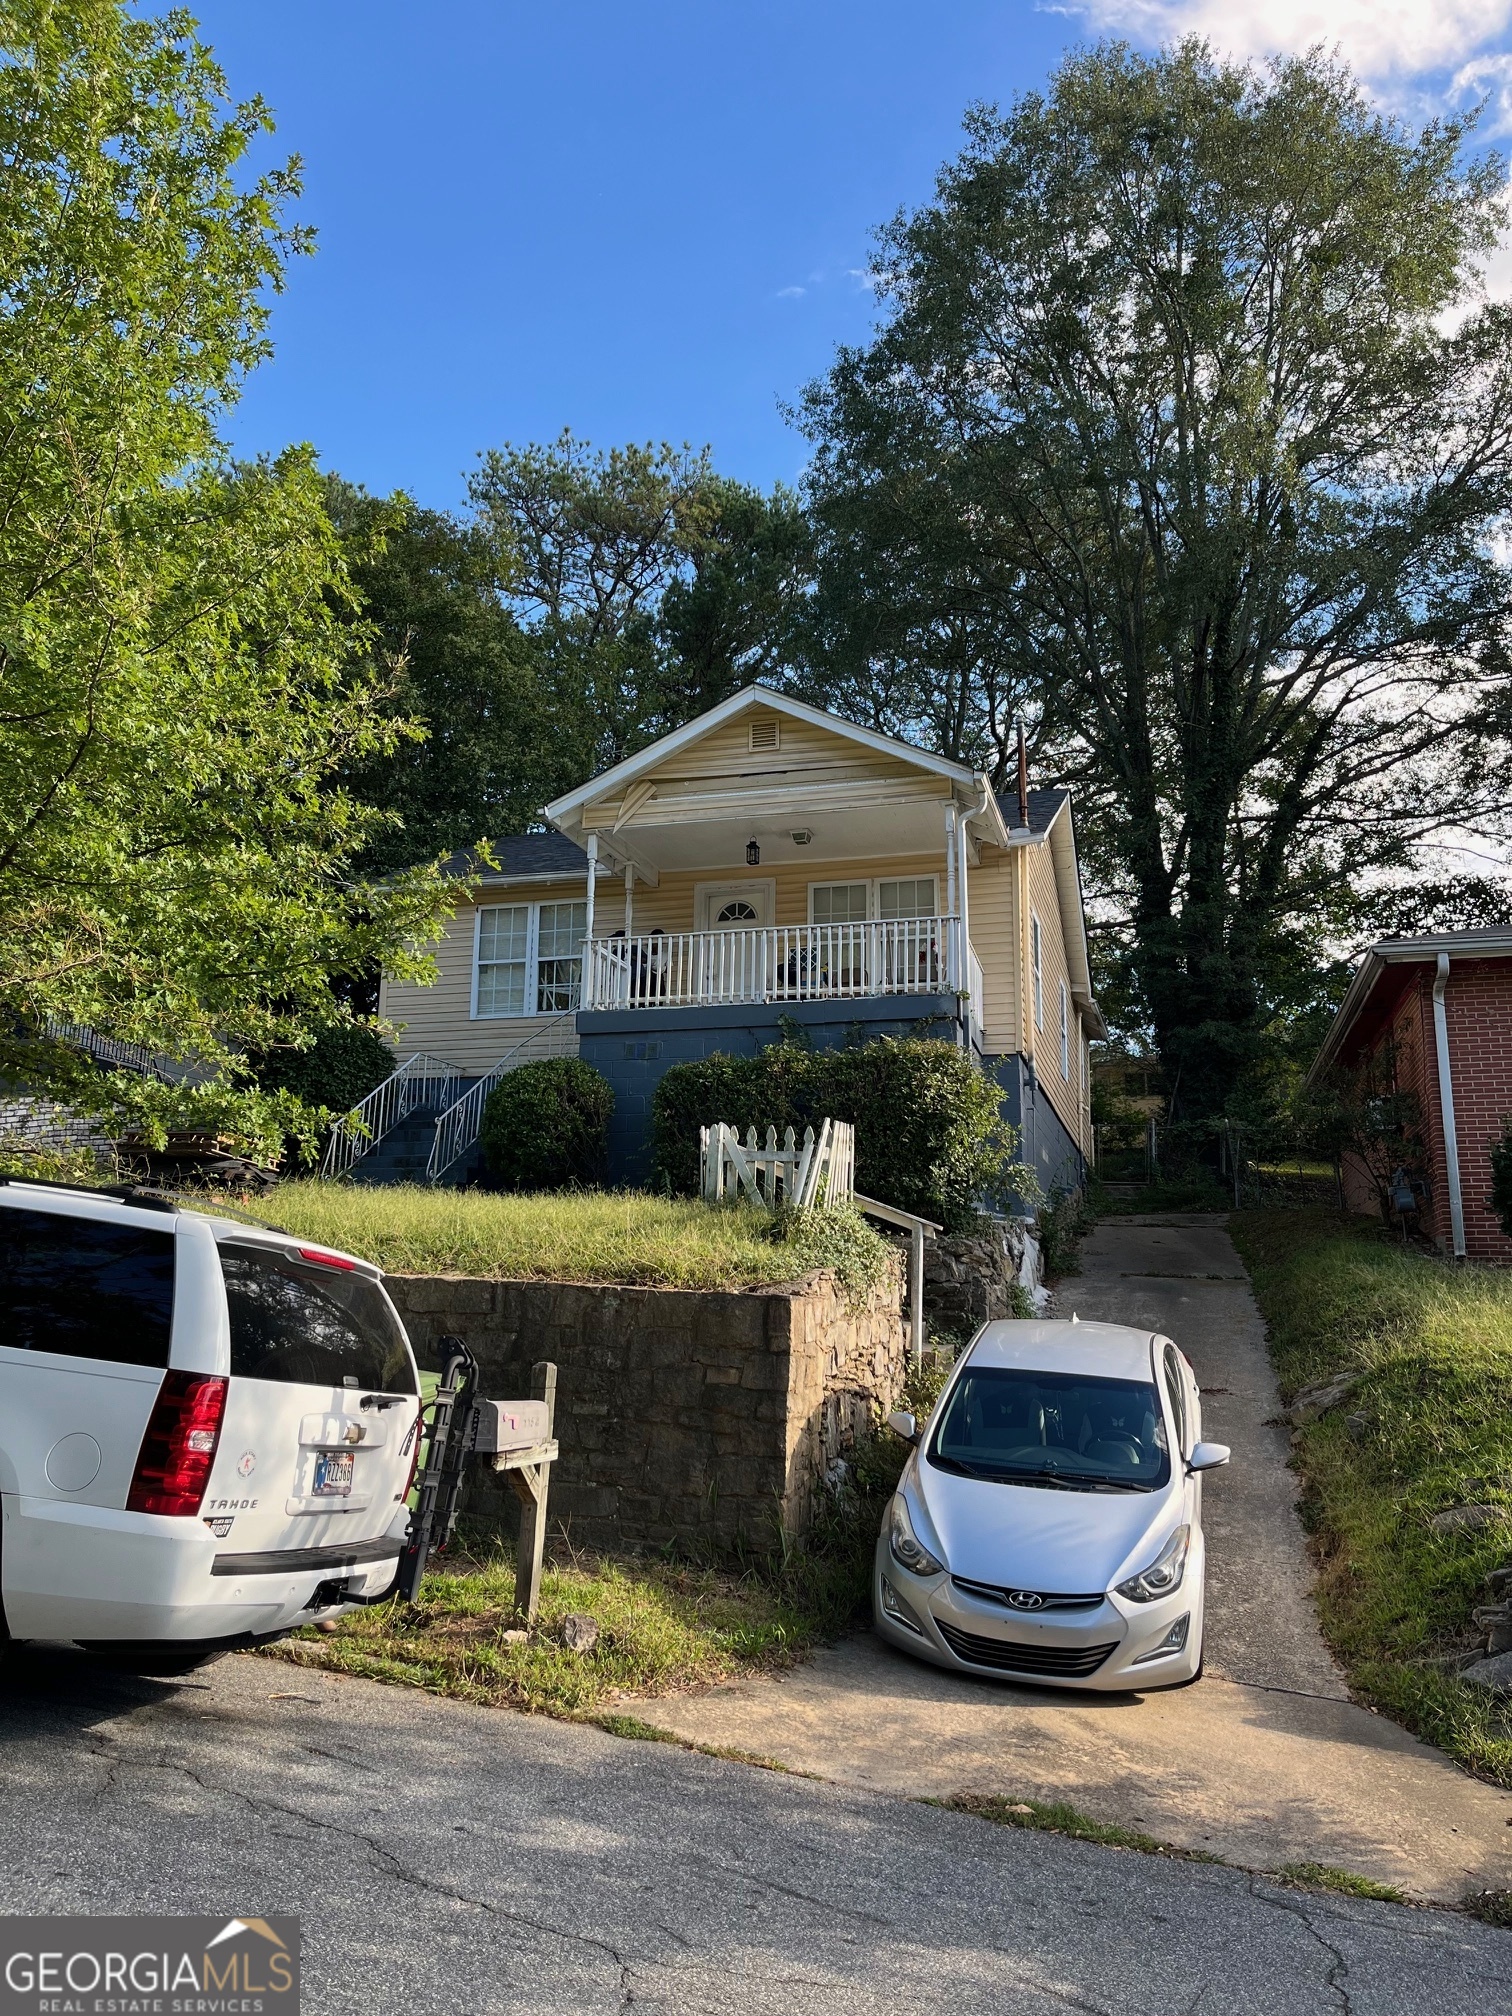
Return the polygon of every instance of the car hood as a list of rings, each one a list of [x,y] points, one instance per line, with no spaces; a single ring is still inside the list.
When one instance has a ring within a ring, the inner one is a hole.
[[[955,1575],[1000,1586],[1066,1594],[1087,1594],[1108,1589],[1121,1575],[1138,1572],[1156,1554],[1177,1521],[1177,1480],[1154,1492],[1087,1492],[1032,1485],[1010,1485],[956,1476],[917,1460],[904,1484],[919,1501],[941,1543],[948,1567]]]

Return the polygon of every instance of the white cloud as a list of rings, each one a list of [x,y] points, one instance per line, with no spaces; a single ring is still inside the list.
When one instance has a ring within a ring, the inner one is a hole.
[[[795,299],[803,297],[807,290],[804,286],[796,285],[790,285],[777,290],[776,299]]]
[[[1198,33],[1234,56],[1263,59],[1282,51],[1297,52],[1319,43],[1337,48],[1363,77],[1377,82],[1469,67],[1512,22],[1512,0],[1080,0],[1065,10],[1083,15],[1095,28],[1123,33],[1148,43],[1161,43],[1187,33]]]
[[[1496,138],[1512,133],[1512,54],[1498,53],[1479,56],[1461,67],[1450,84],[1451,96],[1459,103],[1477,103],[1484,99],[1488,101],[1478,131],[1482,138]]]

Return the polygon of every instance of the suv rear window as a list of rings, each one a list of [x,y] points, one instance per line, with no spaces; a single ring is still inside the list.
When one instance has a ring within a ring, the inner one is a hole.
[[[354,1387],[367,1391],[412,1394],[417,1390],[410,1356],[399,1321],[378,1284],[362,1273],[308,1263],[282,1250],[227,1241],[218,1246],[230,1313],[232,1376],[313,1386]]]
[[[69,1355],[114,1363],[166,1368],[168,1363],[175,1280],[175,1234],[34,1209],[0,1207],[0,1344],[15,1348]]]

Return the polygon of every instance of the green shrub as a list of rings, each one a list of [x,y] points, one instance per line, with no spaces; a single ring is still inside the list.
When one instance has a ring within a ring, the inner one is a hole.
[[[266,1091],[289,1091],[307,1104],[337,1115],[348,1113],[396,1069],[394,1052],[367,1023],[351,1022],[321,1030],[310,1047],[303,1050],[282,1050],[266,1053],[256,1068],[258,1081]]]
[[[719,1055],[668,1069],[653,1099],[653,1157],[656,1179],[680,1194],[694,1194],[699,1181],[699,1129],[722,1120],[740,1128],[802,1128],[828,1117],[854,1124],[856,1136],[856,1187],[860,1193],[942,1223],[952,1232],[969,1228],[981,1197],[1013,1187],[1024,1193],[1034,1178],[1012,1162],[1016,1142],[1000,1113],[1001,1089],[950,1044],[925,1040],[884,1038],[841,1050],[820,1051],[782,1043],[749,1058]]]
[[[576,1058],[555,1058],[525,1064],[505,1076],[486,1100],[480,1140],[488,1171],[502,1187],[511,1190],[550,1190],[596,1183],[603,1179],[607,1156],[607,1129],[614,1105],[613,1089],[601,1074]]]
[[[1079,1252],[1080,1241],[1095,1225],[1095,1216],[1079,1192],[1057,1194],[1040,1212],[1037,1227],[1041,1243],[1041,1255],[1044,1272],[1052,1278],[1060,1278],[1081,1272]]]
[[[852,1206],[840,1205],[804,1210],[781,1207],[772,1216],[770,1238],[792,1254],[796,1274],[822,1268],[832,1268],[853,1305],[861,1305],[886,1275],[890,1251],[888,1243]]]

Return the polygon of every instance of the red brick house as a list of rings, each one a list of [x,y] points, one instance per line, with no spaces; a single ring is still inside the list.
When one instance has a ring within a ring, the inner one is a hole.
[[[1375,1061],[1380,1089],[1415,1095],[1417,1148],[1414,1158],[1419,1225],[1447,1254],[1512,1265],[1512,1245],[1489,1206],[1490,1152],[1512,1110],[1512,925],[1379,943],[1364,956],[1309,1075],[1308,1086],[1317,1087],[1336,1066],[1350,1071]],[[1346,1200],[1357,1211],[1377,1209],[1377,1186],[1359,1159],[1345,1155],[1343,1169]]]

